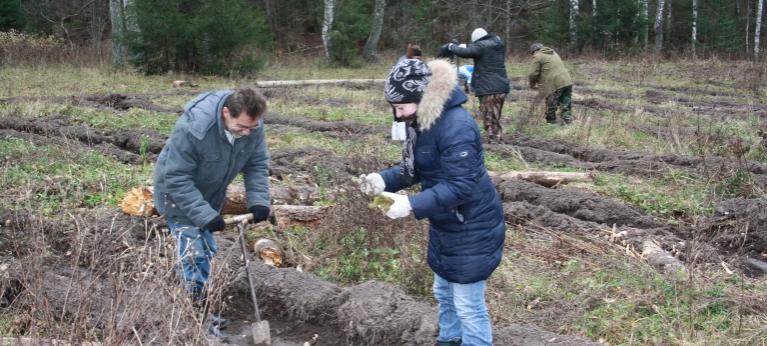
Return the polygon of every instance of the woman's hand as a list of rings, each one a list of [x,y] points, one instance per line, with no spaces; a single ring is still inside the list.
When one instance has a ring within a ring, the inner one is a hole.
[[[394,219],[402,218],[407,217],[410,213],[412,209],[407,195],[403,195],[394,193],[387,192],[383,192],[380,194],[393,200],[394,202],[389,209],[386,214],[389,218]]]

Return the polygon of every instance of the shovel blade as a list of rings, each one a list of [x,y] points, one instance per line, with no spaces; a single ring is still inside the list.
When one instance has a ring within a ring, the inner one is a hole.
[[[254,344],[256,346],[271,346],[270,330],[268,321],[264,320],[262,321],[256,322],[251,325],[252,332]]]

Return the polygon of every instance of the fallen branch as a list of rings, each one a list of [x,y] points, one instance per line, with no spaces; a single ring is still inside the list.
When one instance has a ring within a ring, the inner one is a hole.
[[[266,88],[271,87],[300,86],[319,85],[347,84],[362,85],[373,85],[382,84],[386,81],[383,79],[335,79],[331,80],[293,80],[271,81],[261,81],[255,83],[256,87]]]
[[[538,171],[513,171],[509,172],[489,172],[489,175],[494,179],[502,181],[513,179],[519,179],[528,181],[547,187],[553,187],[574,182],[589,182],[593,181],[593,175],[589,173],[577,172],[560,172]]]
[[[317,224],[325,215],[326,208],[307,205],[272,205],[272,214],[274,217],[275,224],[279,229],[283,229],[298,226],[311,228],[317,226]],[[153,188],[150,186],[133,188],[127,192],[121,203],[121,208],[124,213],[137,216],[146,216],[159,215],[153,204]],[[239,184],[233,184],[228,187],[222,214],[243,214],[248,213],[246,192],[243,185]],[[287,193],[279,189],[272,189],[272,195]]]

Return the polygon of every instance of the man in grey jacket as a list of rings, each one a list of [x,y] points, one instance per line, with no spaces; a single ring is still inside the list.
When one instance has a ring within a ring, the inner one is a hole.
[[[210,261],[218,249],[212,233],[224,230],[225,224],[220,212],[223,206],[227,187],[239,173],[243,173],[248,203],[248,209],[254,216],[254,223],[268,219],[270,206],[268,172],[268,157],[263,122],[263,116],[266,110],[266,101],[263,95],[250,88],[240,88],[233,90],[210,91],[197,96],[187,104],[158,158],[154,172],[154,202],[158,211],[166,217],[169,229],[176,238],[183,282],[197,306],[205,307],[206,285],[210,271]],[[218,329],[224,327],[225,321],[213,316],[211,334],[219,334]]]

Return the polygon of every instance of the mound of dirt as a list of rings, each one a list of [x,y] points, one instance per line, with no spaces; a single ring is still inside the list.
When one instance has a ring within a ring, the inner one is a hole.
[[[716,208],[716,214],[705,221],[704,227],[707,231],[705,232],[723,248],[738,253],[745,253],[764,260],[767,256],[767,211],[767,201],[763,199],[751,199],[737,198],[720,202]]]
[[[0,118],[0,129],[9,129],[26,133],[30,133],[52,138],[74,139],[87,146],[94,146],[105,143],[110,144],[118,148],[134,154],[159,154],[167,138],[168,137],[154,130],[143,129],[100,130],[80,125],[72,125],[69,117],[58,115],[48,117],[36,118],[22,118],[6,117]]]
[[[532,204],[544,206],[554,212],[567,215],[582,220],[608,225],[628,226],[639,228],[651,228],[661,226],[656,221],[635,209],[620,202],[605,198],[586,190],[568,187],[553,189],[547,188],[531,182],[515,179],[510,179],[496,184],[504,202],[525,201]]]

